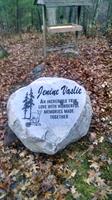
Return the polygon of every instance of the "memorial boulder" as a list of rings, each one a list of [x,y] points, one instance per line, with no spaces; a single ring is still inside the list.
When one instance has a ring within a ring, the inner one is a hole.
[[[78,140],[87,134],[91,122],[92,110],[90,100],[84,88],[78,84],[74,81],[68,79],[60,78],[55,78],[46,77],[48,78],[43,77],[36,80],[29,85],[18,90],[10,96],[7,106],[8,122],[9,126],[16,135],[27,148],[34,152],[40,153],[38,152],[49,154],[54,154],[60,150],[65,148],[69,144],[74,142]]]

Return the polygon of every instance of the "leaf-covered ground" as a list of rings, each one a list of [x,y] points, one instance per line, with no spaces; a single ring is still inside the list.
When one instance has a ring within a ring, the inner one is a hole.
[[[72,56],[67,57],[59,54],[50,54],[45,61],[43,59],[41,55],[41,38],[39,35],[30,33],[31,34],[25,34],[7,39],[4,40],[4,44],[7,48],[9,55],[8,57],[0,60],[0,106],[1,104],[0,111],[0,199],[7,200],[71,200],[75,199],[84,200],[95,200],[112,199],[112,117],[112,50],[109,48],[108,43],[105,38],[99,38],[89,39],[81,38],[79,43],[80,55],[76,57]],[[31,70],[41,62],[45,64],[45,69],[41,76],[56,76],[63,77],[75,80],[86,88],[90,96],[93,109],[93,116],[89,133],[89,135],[76,143],[70,145],[66,149],[54,156],[49,156],[41,154],[38,155],[29,151],[22,145],[20,143],[14,144],[9,147],[4,146],[3,141],[6,130],[7,117],[6,112],[6,105],[10,94],[16,89],[31,82],[34,78]]]

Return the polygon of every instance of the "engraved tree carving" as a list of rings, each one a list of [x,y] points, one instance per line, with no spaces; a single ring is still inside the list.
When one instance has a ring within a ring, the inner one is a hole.
[[[31,120],[32,108],[34,105],[33,100],[34,98],[32,88],[30,89],[29,100],[29,105],[30,113],[30,117],[29,117]]]
[[[29,95],[28,92],[26,93],[24,101],[23,100],[24,105],[22,109],[24,112],[24,119],[30,119],[31,120],[32,111],[32,107],[34,106],[33,98],[34,99],[32,88],[31,87]],[[27,111],[29,114],[29,117],[27,117],[27,116]],[[28,111],[29,109],[29,112]]]
[[[23,100],[24,105],[22,109],[24,112],[24,119],[27,119],[26,115],[29,108],[29,101],[28,92],[27,92],[25,97],[24,102]]]

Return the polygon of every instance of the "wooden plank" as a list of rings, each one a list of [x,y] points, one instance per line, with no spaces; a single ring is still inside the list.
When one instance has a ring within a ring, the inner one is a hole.
[[[68,25],[54,26],[47,27],[47,30],[48,32],[53,34],[54,33],[60,33],[71,32],[82,31],[82,29],[83,29],[81,25],[77,25],[73,24],[75,25]]]
[[[92,5],[92,0],[38,0],[37,3],[37,4],[46,5],[46,7],[51,7],[66,6],[74,6],[83,5],[81,6],[88,5]]]
[[[45,12],[45,6],[42,6],[43,22],[43,46],[44,50],[43,48],[44,52],[44,59],[46,56],[46,21],[45,17],[46,19]]]

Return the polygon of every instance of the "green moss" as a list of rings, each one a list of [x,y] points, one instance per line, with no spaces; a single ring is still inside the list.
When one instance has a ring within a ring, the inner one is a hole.
[[[112,147],[110,143],[106,142],[105,142],[101,144],[101,152],[103,152],[107,153],[108,156],[112,158]]]
[[[94,155],[97,155],[99,158],[99,160],[101,156],[104,156],[106,160],[103,161],[103,160],[100,161],[104,164],[103,165],[100,169],[101,173],[101,177],[107,181],[111,181],[112,179],[112,163],[110,166],[107,161],[108,161],[109,157],[110,158],[112,159],[112,149],[111,145],[107,142],[104,142],[99,145],[98,146],[96,150],[94,150]]]
[[[81,200],[87,200],[91,199],[93,193],[95,193],[96,189],[94,186],[90,185],[89,185],[86,183],[85,183],[84,179],[86,179],[88,175],[89,166],[88,157],[85,153],[83,156],[83,151],[82,151],[78,159],[74,160],[68,160],[68,164],[71,170],[77,169],[75,170],[77,170],[77,174],[76,175],[72,181],[72,182],[74,186],[77,190],[77,192],[81,194],[80,199]],[[72,200],[73,198],[69,193],[66,199],[69,200],[69,199]]]
[[[63,157],[66,163],[71,171],[76,170],[77,172],[74,178],[71,178],[70,182],[76,189],[79,194],[81,194],[82,195],[78,198],[81,200],[91,200],[95,193],[97,192],[98,188],[91,184],[89,186],[85,181],[88,177],[88,172],[90,169],[90,164],[89,160],[93,160],[94,157],[98,158],[96,162],[102,162],[103,165],[100,167],[101,177],[103,179],[105,179],[105,181],[111,181],[112,179],[112,166],[109,166],[107,162],[108,159],[111,158],[112,153],[112,149],[109,143],[108,142],[104,142],[100,144],[95,148],[93,152],[89,153],[91,152],[87,151],[87,150],[89,146],[86,142],[83,142],[82,145],[78,143],[70,146],[67,150],[65,150],[62,157]],[[68,200],[74,200],[73,196],[71,192],[69,192],[66,197],[65,199]],[[73,159],[69,157],[70,154],[71,156],[71,152],[74,158]],[[102,159],[101,161],[101,156],[104,156],[104,162]],[[112,197],[108,196],[109,199],[112,199],[110,198]],[[107,159],[105,162],[105,158]],[[68,156],[66,156],[67,153]],[[74,151],[74,155],[73,153]]]
[[[111,194],[109,195],[108,196],[108,200],[112,200],[112,194]]]
[[[107,181],[111,181],[112,179],[112,165],[108,166],[109,165],[105,165],[101,170],[102,174],[101,177]]]
[[[74,199],[71,193],[69,192],[66,197],[65,200],[73,200]]]
[[[104,142],[100,144],[97,146],[98,147],[94,149],[93,153],[98,156],[104,153],[105,154],[106,154],[111,157],[112,157],[112,150],[111,146],[108,142]]]
[[[89,199],[87,200],[91,199],[93,193],[95,193],[96,189],[94,186],[90,185],[89,185],[86,183],[84,181],[82,177],[81,177],[78,179],[77,180],[75,183],[75,188],[76,186],[77,190],[81,195],[80,200],[86,200]]]

